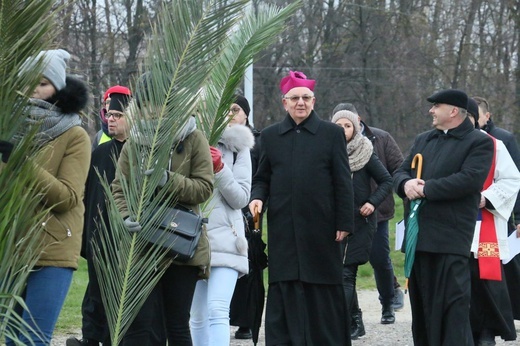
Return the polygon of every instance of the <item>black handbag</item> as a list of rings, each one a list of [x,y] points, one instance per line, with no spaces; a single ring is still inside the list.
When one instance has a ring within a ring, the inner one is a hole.
[[[186,262],[193,258],[202,232],[203,224],[208,222],[207,218],[204,218],[194,212],[190,209],[178,205],[175,207],[170,207],[166,208],[164,215],[154,226],[154,232],[145,232],[145,237],[150,243],[167,250],[167,256],[173,258],[177,261]]]

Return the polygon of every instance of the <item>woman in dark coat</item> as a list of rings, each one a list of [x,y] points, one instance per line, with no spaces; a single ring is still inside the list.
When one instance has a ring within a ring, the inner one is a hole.
[[[350,310],[356,291],[356,279],[358,267],[369,260],[372,243],[372,239],[377,227],[377,220],[375,210],[385,199],[391,191],[392,185],[392,177],[374,153],[371,141],[362,135],[357,114],[349,111],[337,111],[331,121],[344,129],[347,142],[347,150],[352,178],[354,194],[354,213],[355,221],[353,233],[344,240],[344,259],[343,282],[347,303]],[[372,194],[370,183],[372,178],[377,184],[377,188]],[[382,307],[391,312],[391,304]],[[361,319],[361,315],[351,317]]]

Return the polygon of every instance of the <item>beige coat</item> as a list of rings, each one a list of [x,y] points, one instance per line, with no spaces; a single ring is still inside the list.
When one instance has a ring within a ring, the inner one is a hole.
[[[81,246],[83,226],[84,209],[83,198],[85,184],[90,164],[91,146],[89,137],[85,130],[79,126],[75,126],[46,144],[36,158],[34,164],[37,182],[36,187],[43,195],[42,208],[51,208],[51,212],[44,224],[43,238],[44,242],[44,250],[36,266],[51,266],[72,268],[77,269]]]

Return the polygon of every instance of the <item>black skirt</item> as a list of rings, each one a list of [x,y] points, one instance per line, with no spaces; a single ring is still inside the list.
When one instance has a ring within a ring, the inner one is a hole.
[[[351,346],[350,331],[347,322],[348,318],[344,293],[342,285],[330,285],[305,283],[300,281],[284,281],[270,284],[268,290],[265,325],[266,345],[300,345],[319,346],[323,345],[336,346]]]

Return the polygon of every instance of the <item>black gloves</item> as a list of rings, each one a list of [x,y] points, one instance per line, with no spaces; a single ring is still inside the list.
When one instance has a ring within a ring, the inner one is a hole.
[[[13,144],[7,141],[0,140],[0,148],[1,158],[4,163],[7,163],[11,153],[13,149]]]

